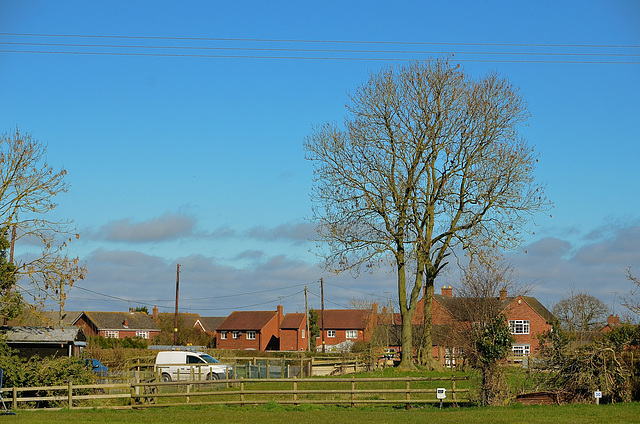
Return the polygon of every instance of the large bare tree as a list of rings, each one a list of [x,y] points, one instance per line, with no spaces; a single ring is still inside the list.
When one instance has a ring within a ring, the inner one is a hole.
[[[585,291],[576,292],[572,289],[570,294],[554,305],[553,310],[553,314],[558,320],[563,330],[572,333],[579,333],[599,330],[606,324],[608,315],[611,313],[610,308],[601,300]]]
[[[518,246],[523,225],[534,214],[548,206],[543,187],[534,182],[535,153],[519,135],[518,128],[528,117],[527,107],[518,90],[505,79],[494,73],[475,79],[445,58],[386,68],[374,74],[351,95],[343,125],[329,123],[315,128],[305,141],[306,158],[314,162],[315,182],[312,193],[314,218],[319,222],[318,240],[328,268],[334,271],[359,271],[362,266],[371,267],[387,263],[395,267],[402,326],[402,367],[413,367],[412,323],[421,289],[426,283],[425,344],[431,345],[430,309],[435,278],[446,265],[446,257],[457,247],[474,254]]]
[[[27,295],[27,302],[33,305],[50,298],[63,305],[66,297],[65,287],[70,287],[78,279],[83,278],[86,271],[77,258],[68,257],[67,248],[69,243],[79,237],[71,221],[52,218],[52,211],[57,207],[56,198],[67,191],[68,185],[64,180],[66,173],[64,169],[56,170],[46,161],[46,145],[33,138],[30,134],[22,133],[17,129],[0,136],[0,228],[11,241],[10,261],[14,262],[15,284],[9,285],[9,290],[14,290]],[[14,246],[23,246],[19,260],[14,257]],[[34,246],[39,250],[34,253]]]

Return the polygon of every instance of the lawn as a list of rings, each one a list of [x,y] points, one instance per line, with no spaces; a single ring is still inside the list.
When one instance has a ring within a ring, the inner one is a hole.
[[[627,404],[601,405],[532,406],[527,407],[519,406],[484,408],[446,408],[441,410],[436,407],[415,408],[410,410],[386,407],[370,408],[328,407],[313,406],[285,407],[272,404],[256,407],[227,407],[223,406],[199,407],[180,407],[122,411],[102,410],[22,411],[18,411],[16,416],[0,416],[0,423],[43,423],[50,424],[54,422],[75,423],[187,423],[191,424],[204,423],[258,423],[263,424],[288,422],[299,424],[324,422],[345,423],[418,423],[431,422],[439,424],[456,423],[472,424],[477,423],[551,423],[555,424],[572,423],[637,423],[640,416],[640,402]]]

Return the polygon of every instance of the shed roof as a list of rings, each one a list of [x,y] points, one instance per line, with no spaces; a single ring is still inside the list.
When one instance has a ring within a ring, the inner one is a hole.
[[[76,341],[86,341],[86,337],[80,328],[72,326],[60,327],[53,328],[49,327],[27,326],[2,326],[0,331],[5,337],[7,343],[46,343],[44,344],[70,343]]]

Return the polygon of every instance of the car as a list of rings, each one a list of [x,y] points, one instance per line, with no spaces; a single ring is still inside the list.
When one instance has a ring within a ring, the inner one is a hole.
[[[227,365],[221,364],[218,360],[203,352],[177,351],[159,351],[156,357],[154,370],[160,378],[162,382],[166,382],[188,380],[217,380],[227,378],[232,371],[232,367]]]
[[[99,376],[104,377],[108,376],[109,371],[107,366],[103,365],[98,359],[86,358],[85,361],[85,366],[87,366],[95,375]]]

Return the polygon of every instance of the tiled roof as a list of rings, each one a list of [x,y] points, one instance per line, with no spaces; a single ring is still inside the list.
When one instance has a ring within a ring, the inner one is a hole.
[[[451,297],[444,295],[433,294],[433,299],[450,312],[461,319],[465,321],[465,311],[474,310],[472,302],[478,303],[481,302],[495,302],[495,306],[497,310],[504,311],[518,299],[518,297],[508,297],[503,300],[496,298],[471,298]],[[548,323],[552,323],[554,320],[553,314],[534,297],[526,296],[518,296],[523,300]]]
[[[286,314],[281,324],[280,328],[285,329],[296,329],[301,328],[304,322],[305,318],[305,313],[290,313]]]
[[[275,311],[234,311],[217,327],[216,331],[249,330],[260,330],[266,326],[278,313]]]
[[[86,341],[86,338],[82,330],[74,326],[68,327],[59,327],[55,328],[31,326],[6,326],[0,328],[0,332],[5,338],[8,343],[64,343],[76,341]]]
[[[228,318],[226,317],[200,317],[199,320],[202,325],[203,326],[205,331],[212,332],[216,330],[222,322]]]
[[[364,329],[369,323],[367,322],[371,315],[372,311],[370,310],[342,309],[344,310],[332,309],[324,311],[324,321],[325,319],[324,328],[327,329]],[[319,316],[319,320],[318,324],[321,329],[322,327],[322,312],[318,310]]]
[[[62,320],[60,324],[60,311],[48,311],[26,310],[23,314],[13,320],[9,321],[9,325],[16,326],[54,326],[59,324],[64,325],[72,325],[79,316],[80,316],[81,312],[73,312],[71,311],[63,312]]]
[[[189,328],[194,326],[197,320],[201,318],[198,313],[178,313],[178,320],[185,328]],[[168,320],[173,324],[175,317],[175,313],[158,313],[158,318],[163,321]]]
[[[159,331],[160,329],[150,316],[143,312],[116,312],[84,311],[83,314],[100,330],[142,330]],[[82,317],[82,314],[76,321]],[[125,326],[125,320],[127,325]]]

